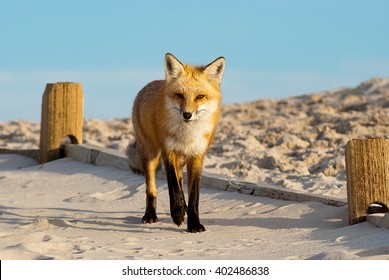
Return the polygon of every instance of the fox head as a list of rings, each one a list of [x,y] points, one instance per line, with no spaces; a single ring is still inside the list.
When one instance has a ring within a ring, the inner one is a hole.
[[[205,66],[194,66],[186,64],[182,64],[178,59],[168,52],[165,56],[165,79],[166,83],[165,90],[165,94],[168,101],[168,110],[172,110],[172,114],[180,118],[176,118],[188,123],[207,116],[212,117],[217,114],[220,108],[221,97],[220,90],[220,86],[225,66],[225,61],[224,57],[220,57],[209,64]]]

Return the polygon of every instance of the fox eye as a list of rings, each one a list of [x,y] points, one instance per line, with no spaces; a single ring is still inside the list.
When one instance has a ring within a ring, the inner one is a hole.
[[[202,98],[206,97],[202,94],[199,95],[195,98],[198,100],[204,99]]]
[[[180,98],[178,99],[183,99],[184,97],[182,93],[176,93],[176,97]]]

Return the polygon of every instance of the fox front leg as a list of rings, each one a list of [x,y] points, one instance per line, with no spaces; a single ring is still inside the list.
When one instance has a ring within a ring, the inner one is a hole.
[[[202,167],[202,159],[197,158],[191,161],[187,164],[188,182],[189,195],[188,208],[188,226],[187,231],[192,233],[205,231],[205,227],[200,223],[199,214],[199,201],[201,181]]]
[[[177,175],[176,168],[172,161],[166,158],[165,163],[165,168],[168,184],[169,193],[170,201],[170,206],[171,216],[174,222],[178,227],[185,221],[186,205],[183,190],[181,183]]]

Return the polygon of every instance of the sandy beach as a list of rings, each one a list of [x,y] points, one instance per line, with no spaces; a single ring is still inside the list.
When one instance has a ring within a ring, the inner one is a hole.
[[[144,178],[125,170],[82,163],[66,158],[41,165],[29,158],[18,155],[0,154],[0,259],[389,259],[389,229],[378,227],[368,222],[347,226],[347,206],[336,207],[313,201],[301,202],[279,200],[211,189],[203,186],[200,198],[200,218],[208,231],[198,234],[187,234],[185,225],[177,229],[170,217],[166,180],[158,180],[158,211],[160,221],[156,224],[142,224],[141,220],[145,207],[145,191]],[[346,199],[346,185],[344,155],[347,142],[354,138],[388,137],[389,79],[376,77],[353,88],[344,88],[283,99],[258,100],[249,103],[224,105],[217,135],[204,164],[204,171],[224,176],[238,182],[245,181],[269,185],[274,187],[342,199]],[[84,120],[84,142],[114,149],[122,153],[134,136],[130,118],[110,120]],[[15,149],[38,148],[40,125],[31,121],[15,120],[8,122],[0,122],[0,148]]]

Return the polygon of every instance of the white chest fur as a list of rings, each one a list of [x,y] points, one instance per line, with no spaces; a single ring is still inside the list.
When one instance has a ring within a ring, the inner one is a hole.
[[[169,123],[169,135],[165,140],[165,147],[166,151],[171,152],[175,151],[185,156],[195,156],[204,154],[208,146],[210,140],[210,136],[215,128],[215,124],[212,118],[213,113],[216,109],[216,104],[210,104],[213,106],[208,106],[207,109],[199,110],[196,114],[193,121],[185,122],[180,113],[180,110],[170,110]]]
[[[208,146],[209,138],[210,133],[214,130],[214,126],[211,121],[199,120],[193,121],[187,123],[181,120],[171,125],[171,132],[170,136],[166,139],[165,143],[167,151],[174,151],[178,152],[183,155],[188,156],[194,156],[202,154],[205,152]]]

